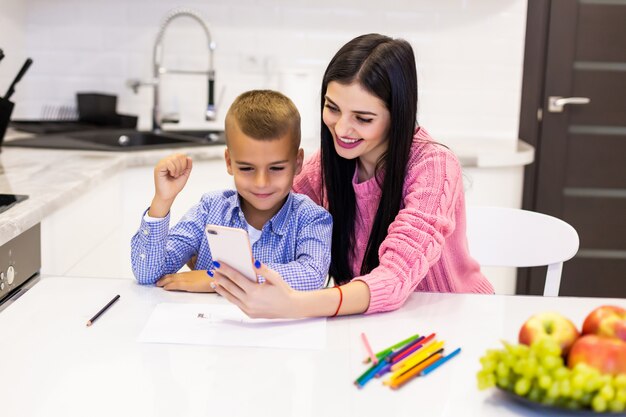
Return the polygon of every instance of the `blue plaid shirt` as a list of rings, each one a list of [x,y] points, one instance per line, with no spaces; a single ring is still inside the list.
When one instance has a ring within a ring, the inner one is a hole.
[[[161,220],[149,222],[142,218],[141,227],[131,239],[131,261],[134,274],[139,284],[153,284],[166,274],[177,273],[194,255],[198,255],[194,269],[203,270],[213,269],[212,258],[205,232],[205,225],[212,224],[241,228],[247,231],[247,223],[241,209],[238,193],[234,189],[204,194],[200,202],[191,208],[169,232],[169,214]],[[298,290],[316,290],[324,285],[330,262],[330,253],[332,229],[332,219],[329,213],[306,196],[301,194],[290,193],[282,208],[263,226],[260,239],[251,246],[254,259],[259,260],[278,272],[291,287]]]

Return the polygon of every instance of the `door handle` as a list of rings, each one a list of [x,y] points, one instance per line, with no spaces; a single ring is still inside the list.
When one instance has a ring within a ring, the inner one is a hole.
[[[586,97],[566,97],[566,98],[559,96],[549,96],[548,104],[548,108],[549,112],[562,112],[565,105],[581,105],[590,103],[590,99]]]

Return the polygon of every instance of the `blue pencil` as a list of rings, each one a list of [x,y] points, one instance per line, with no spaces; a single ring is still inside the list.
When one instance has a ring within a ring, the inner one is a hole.
[[[421,375],[426,375],[431,372],[438,368],[440,366],[447,361],[458,354],[461,350],[461,348],[458,348],[449,354],[441,358],[437,361],[426,368],[421,372]]]

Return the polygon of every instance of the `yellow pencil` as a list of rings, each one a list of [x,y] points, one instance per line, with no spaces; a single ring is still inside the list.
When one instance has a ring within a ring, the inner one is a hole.
[[[442,357],[442,353],[437,353],[432,356],[420,364],[411,369],[398,378],[392,381],[391,386],[390,386],[393,390],[398,388],[413,378],[421,373],[421,371],[432,364]]]
[[[399,371],[407,367],[411,367],[427,358],[431,354],[439,349],[444,346],[444,341],[432,341],[431,343],[425,346],[421,349],[415,352],[392,366],[391,369],[392,372]]]

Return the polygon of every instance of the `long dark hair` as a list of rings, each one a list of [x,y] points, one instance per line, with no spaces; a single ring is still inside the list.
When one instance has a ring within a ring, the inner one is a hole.
[[[415,59],[412,47],[406,41],[377,34],[367,34],[358,37],[345,44],[330,61],[323,78],[321,94],[321,109],[323,114],[328,83],[334,81],[345,85],[356,82],[369,92],[383,101],[390,113],[390,122],[387,151],[382,155],[376,166],[375,177],[381,187],[382,192],[360,271],[361,275],[367,274],[379,265],[378,249],[387,235],[388,228],[401,208],[403,184],[416,123],[417,101],[417,80]],[[322,189],[334,222],[333,226],[330,273],[336,283],[343,284],[354,278],[350,266],[350,261],[355,242],[355,231],[356,203],[352,180],[356,167],[356,159],[350,160],[340,157],[335,150],[332,135],[322,118],[321,127],[321,147]]]

